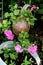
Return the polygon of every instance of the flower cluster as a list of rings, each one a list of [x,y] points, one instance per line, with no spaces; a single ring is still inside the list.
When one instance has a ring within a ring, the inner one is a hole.
[[[34,54],[37,50],[37,45],[33,45],[35,46],[29,46],[28,48],[28,52],[33,53]]]
[[[7,38],[7,39],[12,40],[14,39],[14,35],[11,30],[5,30],[4,33]]]
[[[16,46],[15,47],[16,52],[22,53],[23,51],[23,50],[19,44]]]

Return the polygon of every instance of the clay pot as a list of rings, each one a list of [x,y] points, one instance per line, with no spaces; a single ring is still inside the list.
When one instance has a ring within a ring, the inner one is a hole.
[[[12,27],[14,34],[18,35],[21,31],[29,31],[30,29],[30,24],[28,22],[24,21],[20,22],[16,22],[18,23],[12,25]]]
[[[25,19],[21,22],[22,21],[17,21],[17,23],[12,25],[12,29],[14,33],[14,34],[18,35],[21,31],[29,31],[30,29],[30,25]],[[22,9],[21,12],[21,13],[26,9],[29,7],[30,9],[30,5],[26,4],[25,4]]]

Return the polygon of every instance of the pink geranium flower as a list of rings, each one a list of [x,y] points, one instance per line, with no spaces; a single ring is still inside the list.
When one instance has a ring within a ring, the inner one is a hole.
[[[16,46],[15,47],[16,52],[22,53],[23,51],[23,50],[19,44]]]
[[[5,30],[4,33],[6,35],[7,39],[12,40],[14,39],[14,35],[11,30]]]
[[[39,7],[37,7],[34,5],[33,5],[30,10],[31,12],[36,9],[39,9]]]
[[[29,46],[28,48],[28,52],[33,53],[34,54],[37,50],[37,45],[33,45],[35,46]]]

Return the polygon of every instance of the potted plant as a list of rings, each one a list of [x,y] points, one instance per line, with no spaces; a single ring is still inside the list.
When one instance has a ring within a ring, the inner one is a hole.
[[[23,7],[18,8],[18,7],[17,3],[16,5],[9,5],[10,11],[11,12],[7,12],[4,14],[4,18],[3,22],[0,23],[0,29],[1,33],[0,31],[1,37],[1,39],[4,39],[1,41],[5,43],[3,43],[1,44],[0,47],[0,53],[1,57],[3,60],[3,62],[4,60],[7,65],[19,65],[17,64],[22,65],[31,65],[33,64],[36,65],[34,64],[35,62],[36,59],[36,64],[39,65],[40,63],[40,59],[37,53],[37,45],[35,45],[33,41],[30,40],[32,39],[29,34],[30,27],[33,27],[34,26],[34,22],[36,19],[33,15],[31,11],[32,11],[38,7],[34,6],[33,6],[31,9],[29,5],[29,9],[27,4]],[[7,41],[5,42],[3,41]],[[32,56],[33,58],[31,58]],[[34,60],[32,59],[34,58]]]

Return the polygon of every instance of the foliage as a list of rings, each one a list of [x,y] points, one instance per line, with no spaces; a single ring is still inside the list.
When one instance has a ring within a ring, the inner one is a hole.
[[[22,64],[20,65],[33,65],[31,64],[33,61],[31,57],[27,62],[27,56],[25,56],[25,58]]]
[[[4,18],[7,18],[10,17],[10,19],[9,20],[12,21],[12,23],[16,23],[16,21],[20,21],[21,20],[22,21],[23,19],[26,18],[26,21],[30,23],[30,25],[34,25],[34,20],[36,20],[36,18],[34,18],[33,14],[30,11],[29,9],[27,9],[26,10],[24,9],[22,10],[22,7],[21,10],[20,9],[18,9],[18,5],[16,4],[16,5],[9,5],[9,7],[11,12],[9,13],[7,12],[4,14]],[[22,12],[21,12],[22,11]]]
[[[20,43],[21,44],[22,44],[23,49],[26,50],[29,44],[30,46],[32,44],[32,40],[30,44],[29,36],[28,32],[26,32],[22,31],[19,35],[18,39]]]
[[[8,65],[8,61],[10,58],[9,65],[14,65],[16,63],[12,61],[14,60],[15,61],[18,57],[18,53],[16,53],[13,47],[9,48],[5,48],[2,50],[0,50],[0,55],[3,54],[2,56],[4,57],[5,64],[6,62]]]
[[[0,57],[3,57],[3,59],[5,62],[6,63],[9,65],[16,65],[16,62],[14,62],[18,59],[19,61],[18,55],[19,55],[16,51],[15,53],[14,46],[13,44],[10,48],[5,48],[2,50],[0,50],[0,55],[3,55]],[[28,61],[27,58],[27,56],[25,56],[25,60],[24,58],[23,63],[20,64],[23,65],[29,65],[27,64],[31,65],[30,64],[32,65],[33,59],[31,57]],[[8,61],[9,59],[9,63]]]
[[[7,19],[2,21],[4,22],[2,23],[0,23],[0,28],[1,32],[0,33],[3,33],[5,31],[3,30],[10,29],[10,21],[7,20]]]

